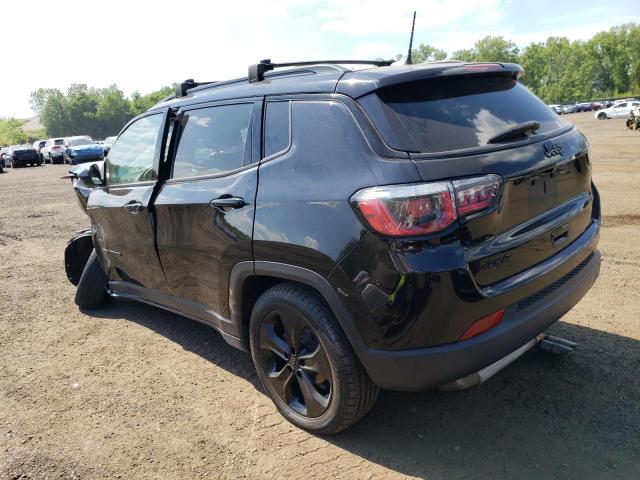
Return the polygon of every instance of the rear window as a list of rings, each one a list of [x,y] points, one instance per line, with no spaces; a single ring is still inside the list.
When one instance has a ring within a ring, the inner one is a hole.
[[[55,145],[63,145],[64,143],[64,139],[56,139],[54,142]]]
[[[482,147],[488,145],[489,139],[520,123],[537,120],[540,124],[537,134],[546,133],[567,125],[539,99],[511,77],[460,77],[430,79],[388,87],[362,98],[360,102],[373,120],[388,145],[398,150],[431,153]]]
[[[87,145],[92,144],[94,143],[92,139],[89,137],[75,137],[77,138],[72,138],[68,140],[68,144],[70,147]]]

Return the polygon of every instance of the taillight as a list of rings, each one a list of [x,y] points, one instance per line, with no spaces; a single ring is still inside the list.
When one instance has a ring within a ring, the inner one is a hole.
[[[481,318],[473,323],[463,334],[460,338],[460,340],[463,340],[471,338],[487,331],[495,327],[501,322],[505,312],[505,310],[503,309],[490,315]]]
[[[351,199],[352,204],[356,207],[373,230],[383,235],[397,237],[425,235],[441,231],[448,227],[459,217],[471,214],[493,206],[500,184],[500,177],[493,174],[481,177],[445,182],[398,185],[366,188],[355,193]]]
[[[500,178],[496,175],[487,175],[487,176],[452,181],[455,194],[455,201],[458,215],[462,216],[486,209],[493,205],[495,199],[500,185]]]
[[[403,185],[367,188],[358,192],[351,199],[372,228],[379,233],[391,236],[410,236],[427,234],[436,232],[445,228],[455,221],[456,215],[453,205],[451,187],[448,182],[438,182],[425,184]]]

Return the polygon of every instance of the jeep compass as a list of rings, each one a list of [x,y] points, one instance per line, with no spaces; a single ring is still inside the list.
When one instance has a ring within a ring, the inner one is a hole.
[[[121,131],[104,161],[85,163],[70,170],[78,198],[92,225],[70,241],[65,253],[67,276],[77,286],[76,303],[86,309],[97,308],[109,297],[135,299],[210,325],[230,344],[251,353],[261,383],[279,411],[294,425],[321,434],[334,434],[350,426],[370,411],[380,388],[409,391],[437,388],[454,389],[477,385],[544,339],[544,332],[578,302],[592,286],[599,272],[600,202],[592,181],[589,144],[576,128],[559,117],[520,83],[521,68],[516,64],[445,62],[415,65],[351,61],[280,64],[263,61],[250,67],[248,78],[200,84],[190,80],[178,85],[175,93],[128,123]]]

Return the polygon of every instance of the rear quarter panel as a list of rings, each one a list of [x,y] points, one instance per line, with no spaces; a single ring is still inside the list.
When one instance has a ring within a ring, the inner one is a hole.
[[[389,159],[381,157],[372,150],[356,120],[345,105],[339,101],[321,101],[299,100],[292,102],[292,138],[290,148],[280,156],[263,162],[260,167],[254,227],[254,256],[256,260],[277,261],[307,268],[327,277],[340,259],[365,235],[366,231],[354,212],[349,202],[351,195],[359,189],[370,186],[419,181],[419,175],[410,159]]]

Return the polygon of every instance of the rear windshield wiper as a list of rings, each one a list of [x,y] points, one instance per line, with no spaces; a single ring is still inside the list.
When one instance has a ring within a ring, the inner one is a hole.
[[[515,125],[511,127],[499,134],[494,136],[488,140],[488,143],[498,143],[526,136],[533,133],[540,128],[540,123],[536,121],[528,121]]]

